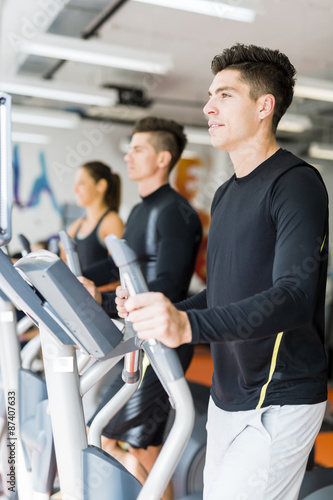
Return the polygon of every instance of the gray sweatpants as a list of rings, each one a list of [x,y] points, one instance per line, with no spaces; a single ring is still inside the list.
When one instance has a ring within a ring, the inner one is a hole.
[[[219,409],[210,398],[208,414],[207,431],[208,435],[206,461],[204,472],[204,500],[296,500],[304,475],[308,457],[322,422],[327,402],[312,405],[274,406],[249,411],[227,412]]]

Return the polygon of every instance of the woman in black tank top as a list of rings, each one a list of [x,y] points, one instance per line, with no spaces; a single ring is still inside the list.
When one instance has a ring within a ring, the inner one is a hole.
[[[94,161],[85,164],[80,167],[76,173],[74,189],[77,201],[77,205],[86,209],[86,216],[76,220],[71,225],[67,231],[69,235],[76,241],[78,254],[82,270],[101,260],[107,259],[108,252],[104,243],[104,238],[109,234],[114,234],[118,237],[122,236],[124,228],[123,222],[119,216],[118,211],[120,203],[120,195],[121,183],[119,175],[112,172],[108,166],[98,161]]]

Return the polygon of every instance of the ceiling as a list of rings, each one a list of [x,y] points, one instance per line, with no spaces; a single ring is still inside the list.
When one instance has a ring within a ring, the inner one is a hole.
[[[254,7],[256,11],[255,22],[243,22],[189,12],[150,4],[133,0],[0,0],[1,16],[0,49],[0,90],[6,90],[8,81],[38,83],[75,91],[86,90],[111,99],[111,105],[90,105],[46,98],[19,95],[11,91],[14,105],[30,109],[56,109],[95,119],[108,119],[131,123],[138,118],[151,114],[175,119],[189,127],[206,127],[206,122],[202,110],[212,78],[210,63],[215,54],[237,42],[277,48],[288,55],[298,72],[298,81],[313,79],[319,80],[318,84],[333,91],[333,0],[231,0],[229,5]],[[291,120],[306,117],[306,128],[302,133],[279,131],[278,138],[297,154],[307,156],[310,142],[333,144],[333,102],[296,96],[289,112]],[[172,65],[166,74],[109,67],[99,64],[67,61],[70,45],[65,36],[87,47],[102,43],[104,49],[122,53],[123,47],[146,53]],[[65,44],[55,58],[28,54],[27,44],[36,41],[55,47]]]

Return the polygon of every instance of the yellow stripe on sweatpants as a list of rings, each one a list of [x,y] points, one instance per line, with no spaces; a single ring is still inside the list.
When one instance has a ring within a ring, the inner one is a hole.
[[[267,388],[272,378],[273,374],[275,370],[277,357],[279,349],[283,334],[283,332],[280,332],[277,336],[274,346],[269,375],[267,382],[262,387],[258,404],[256,408],[257,409],[261,408],[262,405],[265,399],[266,395]]]
[[[147,369],[150,364],[149,358],[148,358],[146,354],[144,354],[142,362],[142,372],[141,381],[139,385],[139,387],[141,386],[143,379],[144,376]]]

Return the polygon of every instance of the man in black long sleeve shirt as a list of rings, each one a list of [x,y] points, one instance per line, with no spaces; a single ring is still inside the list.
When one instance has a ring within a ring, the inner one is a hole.
[[[127,222],[123,237],[135,252],[150,290],[163,292],[171,301],[178,301],[186,298],[202,236],[202,227],[198,215],[186,199],[169,186],[169,175],[172,168],[178,161],[186,143],[183,127],[175,122],[149,116],[135,124],[129,153],[125,157],[128,167],[129,178],[138,183],[138,188],[142,201],[133,208]],[[146,367],[140,387],[128,402],[109,423],[103,431],[102,443],[103,449],[119,459],[142,483],[151,469],[161,448],[165,428],[170,408],[169,399],[150,364]],[[92,282],[83,278],[79,278],[89,291],[110,315],[116,314],[115,297],[114,292],[100,294]],[[177,352],[184,370],[190,365],[194,347],[188,344],[177,348]],[[118,378],[113,382],[100,406],[104,406],[113,395],[124,385],[120,373]],[[163,495],[163,500],[172,500],[173,496],[171,482]],[[125,452],[118,446],[117,441],[124,441],[130,445],[130,453]],[[113,268],[106,269],[103,262],[103,272],[113,274]],[[96,275],[95,270],[91,268],[92,277]]]
[[[309,454],[322,421],[327,395],[326,359],[324,345],[324,313],[328,250],[328,198],[322,179],[315,169],[290,153],[278,148],[275,137],[277,123],[292,101],[295,71],[286,56],[278,52],[253,46],[236,45],[214,58],[212,68],[215,75],[204,111],[209,116],[209,129],[214,147],[228,151],[235,169],[235,175],[217,190],[212,205],[212,217],[207,250],[207,290],[175,307],[159,294],[148,294],[130,298],[125,306],[140,338],[154,337],[172,347],[185,343],[210,342],[214,364],[214,373],[208,417],[208,440],[205,473],[204,499],[296,500]],[[125,314],[120,296],[117,300],[120,313]],[[164,318],[161,322],[151,321],[158,317]]]
[[[187,200],[173,189],[167,183],[159,187],[151,193],[142,197],[142,201],[133,208],[128,218],[123,238],[136,253],[143,275],[149,286],[149,291],[159,291],[163,293],[173,302],[184,300],[187,296],[188,288],[194,269],[197,254],[201,241],[202,230],[199,217]],[[116,314],[115,292],[107,292],[102,294],[102,304],[105,311],[110,315]],[[112,267],[108,272],[112,273]]]

